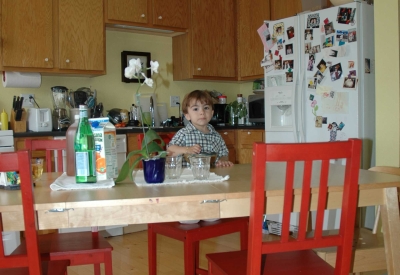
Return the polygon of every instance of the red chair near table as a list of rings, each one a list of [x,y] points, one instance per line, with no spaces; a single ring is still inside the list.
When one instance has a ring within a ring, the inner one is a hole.
[[[94,227],[92,232],[56,233],[46,234],[39,236],[39,241],[41,244],[41,251],[42,255],[49,255],[51,259],[69,259],[71,266],[93,264],[94,266],[94,275],[101,275],[100,264],[103,263],[106,275],[112,275],[112,252],[113,248],[106,239],[99,234],[96,227]],[[32,151],[45,150],[46,152],[47,171],[52,171],[51,165],[52,161],[51,156],[52,156],[51,152],[56,149],[58,156],[57,161],[58,171],[63,171],[63,165],[62,150],[66,150],[66,139],[54,140],[45,140],[25,139],[25,148]]]
[[[247,246],[248,230],[248,217],[241,218],[236,218],[222,219],[212,222],[201,221],[195,224],[182,224],[178,222],[154,223],[148,225],[148,254],[149,274],[153,275],[157,274],[157,234],[163,235],[173,239],[182,241],[184,244],[184,263],[185,275],[204,274],[208,274],[207,270],[203,269],[199,267],[199,255],[200,241],[203,240],[219,236],[233,233],[240,232],[240,243],[241,249],[245,249]],[[159,134],[159,135],[167,145],[174,135],[172,134]],[[144,136],[144,134],[138,134],[138,144],[140,149]]]
[[[4,255],[4,247],[2,235],[3,229],[2,221],[0,212],[0,274],[15,275],[62,275],[66,274],[67,267],[69,264],[69,260],[53,260],[51,259],[41,260],[40,251],[40,244],[38,240],[37,229],[37,217],[34,208],[34,203],[33,188],[31,170],[30,155],[28,151],[21,151],[17,152],[0,154],[0,167],[3,172],[8,172],[15,171],[19,173],[20,181],[22,207],[24,215],[24,227],[26,239],[25,241],[29,249],[23,253],[14,254],[8,256]]]
[[[313,143],[271,144],[255,143],[253,147],[251,197],[250,212],[248,249],[243,251],[208,254],[209,268],[209,275],[219,275],[290,274],[296,274],[319,275],[323,274],[348,275],[352,261],[352,249],[358,194],[358,182],[361,148],[361,139],[349,139],[348,141]],[[281,231],[278,240],[264,242],[262,234],[262,217],[266,210],[266,185],[268,189],[268,180],[266,168],[274,162],[286,162],[286,171],[282,180],[285,185],[283,203]],[[334,235],[326,236],[322,235],[324,213],[327,203],[328,187],[329,175],[330,160],[346,158],[346,164],[343,168],[343,176],[341,181],[334,184],[343,184],[343,189],[340,227],[339,232]],[[312,249],[323,247],[336,247],[337,247],[336,265],[333,267],[320,258]],[[312,237],[307,236],[307,224],[310,205],[317,208],[315,231]],[[290,234],[290,215],[294,207],[299,213],[299,220],[297,237]],[[295,170],[303,172],[301,176],[295,177]]]

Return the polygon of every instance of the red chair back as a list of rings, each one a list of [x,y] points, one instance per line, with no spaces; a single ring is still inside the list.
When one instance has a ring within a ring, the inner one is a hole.
[[[35,212],[34,208],[33,184],[31,172],[30,152],[26,151],[19,151],[17,152],[0,154],[0,163],[1,171],[6,172],[15,171],[19,172],[21,192],[21,200],[23,209],[26,240],[27,248],[27,254],[21,254],[9,256],[4,256],[4,245],[1,237],[0,239],[0,268],[29,267],[29,274],[33,275],[33,274],[37,275],[42,274],[42,270],[39,250],[38,245],[36,210]],[[0,236],[3,231],[3,227],[0,212]]]
[[[49,140],[37,139],[26,139],[25,142],[25,147],[27,150],[34,151],[46,151],[46,166],[47,172],[51,172],[52,170],[52,151],[56,150],[57,152],[57,164],[58,171],[63,171],[63,163],[62,150],[66,150],[67,142],[66,144],[66,139]]]
[[[159,135],[164,142],[165,144],[165,146],[163,146],[163,149],[166,150],[166,146],[171,140],[175,134],[173,133],[159,133]],[[140,134],[137,136],[138,142],[138,148],[140,148],[142,147],[142,143],[144,138],[144,134]]]
[[[247,274],[260,274],[261,266],[261,254],[273,253],[337,246],[337,254],[335,270],[335,274],[348,274],[352,257],[352,247],[358,195],[358,179],[360,166],[361,146],[361,139],[350,139],[346,141],[313,143],[272,144],[255,143],[253,148],[251,196],[251,207],[249,229],[249,238]],[[276,178],[268,180],[268,172],[274,170],[275,176],[274,162],[283,162],[287,165],[283,176],[285,187],[282,220],[281,237],[279,241],[262,242],[262,216],[265,212],[266,202],[265,192],[268,191],[268,182],[277,182]],[[335,235],[326,236],[322,234],[324,214],[327,204],[328,188],[333,188],[327,185],[336,185],[343,186],[340,226],[339,233]],[[316,206],[316,220],[314,236],[306,236],[308,216],[311,206]],[[330,160],[346,159],[342,177],[334,176],[330,171]],[[297,239],[290,235],[290,215],[294,210],[299,213],[299,221]],[[295,201],[295,195],[300,201]]]

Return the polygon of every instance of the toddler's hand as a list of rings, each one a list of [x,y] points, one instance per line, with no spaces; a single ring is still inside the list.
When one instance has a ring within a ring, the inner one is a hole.
[[[224,160],[218,160],[220,161],[216,162],[216,167],[229,167],[234,165],[232,162]]]
[[[185,155],[186,154],[199,154],[201,151],[201,146],[197,144],[194,145],[189,147],[190,146],[186,147]]]

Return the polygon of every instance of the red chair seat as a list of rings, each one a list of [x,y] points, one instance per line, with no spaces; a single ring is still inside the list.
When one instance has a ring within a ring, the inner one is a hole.
[[[200,221],[199,223],[191,224],[182,224],[178,222],[158,223],[148,224],[148,242],[149,264],[149,274],[153,275],[157,274],[157,269],[156,251],[157,253],[156,242],[157,239],[156,234],[160,234],[184,242],[184,265],[186,275],[201,274],[208,274],[207,270],[203,269],[199,267],[199,241],[223,235],[240,232],[240,243],[241,249],[247,249],[248,227],[248,217],[244,217],[242,218],[234,218],[222,219],[212,222]]]
[[[262,267],[260,275],[275,275],[282,274],[289,275],[293,274],[316,275],[327,275],[334,274],[332,267],[315,253],[309,250],[304,250],[302,251],[298,251],[278,253],[264,255],[261,264]],[[217,262],[219,266],[212,265],[214,270],[210,270],[211,274],[245,275],[247,267],[247,250],[237,251],[211,254],[207,256],[208,260],[213,263]],[[224,273],[219,273],[223,270]]]

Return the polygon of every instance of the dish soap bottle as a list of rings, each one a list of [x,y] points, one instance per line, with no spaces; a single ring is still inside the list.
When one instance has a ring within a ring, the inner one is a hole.
[[[96,170],[95,143],[93,133],[90,125],[88,119],[88,110],[86,105],[79,105],[79,122],[77,130],[75,137],[74,147],[75,151],[76,179],[76,183],[97,183]]]
[[[67,176],[75,176],[75,148],[74,150],[75,137],[77,130],[79,122],[79,114],[75,114],[74,117],[74,123],[69,126],[66,133],[66,139],[67,143],[66,152],[67,163],[66,164],[66,170]]]
[[[4,109],[3,110],[1,114],[1,130],[8,130],[8,116]]]

